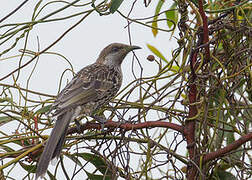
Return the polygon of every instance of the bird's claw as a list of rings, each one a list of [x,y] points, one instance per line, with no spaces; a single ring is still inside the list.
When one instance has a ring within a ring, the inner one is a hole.
[[[74,119],[75,124],[78,132],[81,133],[81,126],[80,122],[76,119]]]
[[[99,122],[101,126],[101,130],[104,131],[105,124],[107,121],[108,120],[104,117],[102,116],[98,116],[94,115],[96,116],[92,116],[95,120]]]

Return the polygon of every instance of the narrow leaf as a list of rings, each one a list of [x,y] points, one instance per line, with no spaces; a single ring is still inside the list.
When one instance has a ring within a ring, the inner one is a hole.
[[[155,15],[153,19],[152,26],[152,32],[155,38],[156,34],[157,36],[158,30],[156,28],[158,27],[157,23],[158,15],[160,12],[162,6],[164,2],[164,0],[159,0],[157,7],[156,5]]]
[[[51,172],[47,170],[47,173],[50,178],[50,180],[56,180],[56,178]]]
[[[3,98],[0,98],[0,103],[7,102],[13,103],[11,102],[13,102],[11,98],[7,97]]]
[[[112,0],[111,3],[110,9],[109,10],[111,14],[112,12],[112,14],[119,8],[123,1],[124,0]]]
[[[1,149],[7,152],[13,152],[15,150],[13,149],[12,148],[5,145],[0,145]]]
[[[82,166],[82,164],[75,155],[74,153],[74,155],[70,154],[66,153],[68,154],[64,154],[75,163],[80,166]]]
[[[49,111],[52,105],[47,105],[49,106],[45,106],[39,109],[34,113],[36,114],[41,114],[45,113]]]
[[[168,63],[167,59],[163,56],[161,52],[153,46],[149,44],[147,44],[147,46],[151,51],[152,52],[157,56],[167,63]]]
[[[23,163],[20,161],[19,163],[22,168],[30,173],[36,173],[36,165],[28,165],[24,163]]]
[[[3,116],[1,117],[0,118],[0,125],[6,124],[7,123],[13,120],[16,120],[8,116]],[[15,118],[20,118],[17,116],[15,116]]]
[[[173,10],[171,11],[167,11],[165,12],[166,18],[171,20],[175,22],[176,25],[178,21],[178,12],[177,10]],[[167,24],[170,29],[173,25],[173,23],[171,21],[167,20]],[[173,5],[169,8],[172,9],[176,8],[177,3],[173,3]]]
[[[236,177],[232,174],[229,172],[224,171],[220,170],[218,170],[217,175],[219,179],[224,180],[236,180]]]
[[[111,177],[105,176],[105,179],[103,175],[98,175],[91,173],[90,173],[86,171],[85,171],[88,177],[88,179],[93,180],[111,180]]]
[[[108,168],[106,164],[102,158],[94,154],[86,153],[77,153],[76,155],[91,163],[103,174],[110,175],[108,176],[112,175],[112,173]]]

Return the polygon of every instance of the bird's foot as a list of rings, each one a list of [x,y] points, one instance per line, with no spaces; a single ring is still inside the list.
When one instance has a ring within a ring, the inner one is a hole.
[[[107,118],[106,120],[105,116],[99,116],[95,115],[91,117],[93,118],[100,123],[101,127],[101,130],[104,131],[104,127],[106,122],[107,122]]]
[[[126,121],[124,118],[124,116],[120,114],[117,114],[117,119],[118,117],[119,122],[121,122],[125,123]]]
[[[74,119],[74,120],[78,133],[82,133],[81,130],[81,126],[80,122],[76,119]]]

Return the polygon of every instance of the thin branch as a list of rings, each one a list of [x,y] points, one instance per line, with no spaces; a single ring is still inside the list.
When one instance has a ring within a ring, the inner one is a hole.
[[[124,131],[136,130],[146,128],[153,128],[160,127],[172,129],[181,133],[183,133],[183,126],[168,122],[156,121],[151,121],[135,124],[128,123],[124,123],[118,122],[109,121],[104,124],[104,127],[111,128],[118,128],[126,130]],[[83,124],[79,127],[75,127],[68,129],[68,134],[76,133],[80,131],[83,132],[84,130],[91,129],[101,129],[101,124],[99,123],[94,123],[88,122],[84,124]]]
[[[91,14],[94,10],[91,10],[76,23],[72,26],[66,31],[57,39],[50,45],[40,52],[39,52],[30,60],[29,61],[18,68],[14,70],[5,76],[1,78],[0,77],[0,81],[1,81],[7,78],[13,74],[14,73],[18,71],[26,66],[32,62],[40,55],[47,51],[56,44],[68,33],[83,21],[87,16]]]
[[[252,132],[249,133],[241,137],[237,140],[223,148],[217,150],[213,152],[209,153],[204,156],[203,161],[204,164],[208,162],[217,158],[219,158],[225,156],[226,153],[230,153],[231,151],[235,150],[245,143],[252,140]]]
[[[12,15],[20,9],[24,4],[28,2],[28,0],[26,0],[20,4],[17,8],[12,11],[7,15],[0,20],[0,24],[1,23],[6,19]]]

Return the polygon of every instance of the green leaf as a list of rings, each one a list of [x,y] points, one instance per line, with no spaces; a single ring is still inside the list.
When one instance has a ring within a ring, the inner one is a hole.
[[[86,153],[76,153],[78,154],[74,154],[93,164],[102,174],[107,174],[105,175],[111,176],[112,174],[112,173],[108,168],[104,160],[100,157],[94,154]]]
[[[222,171],[223,170],[218,170],[216,174],[219,179],[222,180],[236,180],[236,177],[232,174],[230,172]]]
[[[89,180],[105,180],[103,179],[107,180],[111,180],[111,177],[107,176],[105,176],[105,179],[103,175],[98,175],[91,173],[90,173],[86,171],[85,171],[87,175]]]
[[[178,73],[180,69],[180,72],[182,72],[182,68],[181,70],[179,66],[172,66],[171,69],[172,72]]]
[[[25,146],[30,146],[30,143],[28,139],[16,139],[18,140],[13,140],[12,143],[14,143],[22,147]]]
[[[224,137],[228,138],[227,139],[227,144],[230,144],[234,142],[235,140],[234,132],[230,132],[226,131],[228,132],[224,132]],[[233,130],[233,128],[227,125],[224,125],[225,129],[229,130]]]
[[[0,125],[6,124],[7,123],[13,120],[16,120],[8,116],[1,116],[0,119]],[[15,118],[20,118],[16,116],[15,116]]]
[[[36,165],[29,165],[25,164],[20,161],[19,163],[22,168],[30,173],[36,173]]]
[[[112,14],[119,8],[123,1],[124,0],[112,0],[111,3],[110,9],[109,10],[111,14],[112,12]]]
[[[56,178],[51,172],[47,170],[47,173],[50,178],[50,180],[56,180]]]
[[[167,11],[165,12],[166,18],[171,20],[175,22],[176,25],[178,21],[178,11],[176,10],[170,10],[172,11]],[[167,24],[170,29],[173,25],[173,23],[171,21],[167,20]],[[173,5],[169,8],[172,9],[176,8],[177,4],[178,3],[173,3]]]
[[[198,0],[189,0],[197,7],[199,7],[198,2]],[[203,7],[207,2],[204,0],[203,0]],[[217,3],[216,3],[214,4],[219,4]]]
[[[45,113],[49,111],[52,105],[47,105],[49,106],[45,106],[39,109],[34,113],[36,114],[41,114]]]
[[[1,149],[6,151],[7,152],[14,152],[14,148],[13,150],[12,148],[5,145],[0,145]]]
[[[75,154],[72,154],[74,155],[66,153],[65,155],[75,163],[80,166],[82,166],[81,162],[78,160],[78,157],[77,159]]]
[[[222,88],[218,88],[220,89],[217,89],[214,95],[214,96],[216,99],[216,101],[215,101],[217,104],[218,106],[221,102],[222,105],[225,100],[226,95],[226,91]]]
[[[153,19],[152,26],[152,32],[155,38],[156,34],[157,36],[158,30],[156,28],[158,27],[157,23],[158,15],[160,12],[162,6],[164,2],[164,0],[159,0],[157,7],[156,5],[155,15]]]
[[[13,103],[11,102],[13,102],[11,98],[6,97],[4,98],[0,98],[0,103],[7,102]]]
[[[147,46],[151,51],[152,52],[157,56],[167,63],[168,63],[167,59],[163,56],[161,52],[153,46],[149,44],[147,44]]]

